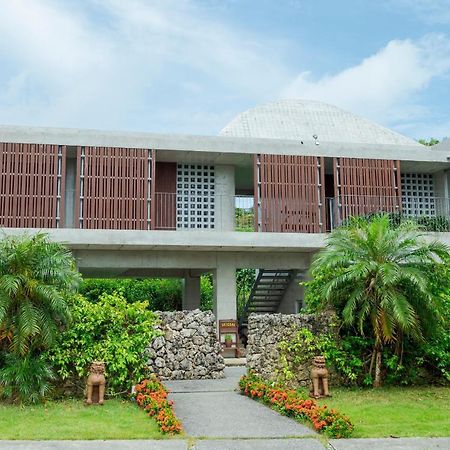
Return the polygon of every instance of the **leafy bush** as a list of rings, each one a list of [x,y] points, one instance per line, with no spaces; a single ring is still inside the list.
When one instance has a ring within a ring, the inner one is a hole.
[[[115,292],[121,292],[128,302],[140,302],[147,301],[149,309],[155,311],[170,311],[182,309],[182,280],[171,278],[166,279],[156,278],[144,279],[85,279],[80,288],[80,293],[92,302],[96,302],[103,293],[111,294]],[[213,306],[213,283],[211,274],[201,275],[200,282],[201,295],[200,308],[203,310],[212,310]]]
[[[214,293],[212,275],[208,274],[206,275],[202,275],[200,279],[200,289],[201,291],[200,308],[202,311],[213,310],[213,291]]]
[[[131,385],[146,376],[146,364],[145,349],[154,337],[158,334],[154,327],[158,320],[154,312],[149,311],[147,302],[139,302],[129,303],[121,293],[105,294],[101,295],[97,302],[92,302],[80,295],[74,297],[72,303],[72,323],[70,328],[61,334],[56,345],[49,354],[50,360],[63,380],[73,376],[82,377],[87,376],[90,363],[95,360],[105,361],[106,367],[107,384],[109,393],[117,393],[124,392],[130,389]]]
[[[353,431],[353,425],[347,417],[334,410],[330,410],[325,406],[319,406],[313,399],[307,399],[306,395],[299,391],[286,389],[281,385],[267,382],[251,373],[242,377],[239,383],[241,393],[268,405],[282,414],[293,418],[300,421],[306,421],[312,424],[315,430],[332,438],[343,438],[350,437]]]
[[[283,369],[279,372],[280,381],[288,381],[294,377],[294,374],[299,366],[309,363],[316,355],[323,355],[326,359],[327,363],[333,365],[344,378],[347,383],[352,383],[356,381],[360,373],[363,363],[358,357],[344,350],[333,334],[326,334],[316,335],[306,328],[302,328],[288,341],[279,342],[280,360]]]
[[[377,218],[382,214],[388,216],[390,224],[392,228],[397,228],[403,223],[408,222],[412,222],[418,225],[422,231],[435,232],[443,232],[450,231],[450,220],[445,216],[437,215],[439,216],[412,216],[406,215],[400,212],[385,212],[378,211],[356,218],[358,219],[362,218],[370,222],[372,220]],[[355,217],[351,217],[343,221],[343,226],[347,226],[354,222]]]
[[[142,302],[147,301],[149,309],[164,311],[181,309],[182,293],[182,284],[180,279],[166,278],[168,279],[154,278],[145,278],[143,279],[85,279],[80,287],[80,293],[92,302],[96,302],[102,294],[106,293],[111,294],[115,292],[121,292],[128,302]]]
[[[2,396],[13,401],[19,401],[25,403],[36,403],[47,395],[51,389],[51,382],[55,377],[44,355],[36,355],[29,353],[24,356],[20,356],[13,353],[5,354],[4,366],[0,370],[0,383],[3,388]]]
[[[149,379],[144,380],[135,386],[135,392],[133,395],[139,407],[143,408],[149,415],[154,417],[161,431],[166,434],[179,434],[182,430],[181,423],[174,413],[173,408],[173,402],[167,399],[168,391],[158,379],[154,376]]]
[[[256,271],[253,269],[239,269],[236,271],[237,305],[237,311],[238,319],[241,319],[244,314],[246,305],[248,301],[251,291],[255,281],[256,275]]]

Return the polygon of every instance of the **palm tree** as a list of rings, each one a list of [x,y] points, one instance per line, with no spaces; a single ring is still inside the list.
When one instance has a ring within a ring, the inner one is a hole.
[[[61,325],[66,324],[70,317],[69,307],[65,299],[66,294],[75,290],[81,278],[76,268],[75,262],[69,250],[59,243],[51,242],[45,234],[39,233],[33,236],[5,237],[0,243],[0,336],[6,344],[8,351],[18,356],[25,356],[32,350],[46,349],[52,345]]]
[[[382,214],[368,220],[360,218],[350,220],[348,224],[333,231],[327,239],[326,248],[317,255],[312,266],[312,274],[329,274],[319,288],[319,293],[323,301],[323,305],[332,305],[342,310],[342,317],[345,324],[355,326],[362,335],[369,329],[374,339],[370,375],[375,362],[374,388],[381,385],[382,347],[387,344],[399,343],[404,336],[408,336],[418,341],[424,341],[428,329],[441,320],[441,304],[430,288],[430,280],[433,268],[449,258],[449,247],[436,241],[427,242],[417,225],[410,222],[405,222],[394,228],[390,224],[388,215]]]

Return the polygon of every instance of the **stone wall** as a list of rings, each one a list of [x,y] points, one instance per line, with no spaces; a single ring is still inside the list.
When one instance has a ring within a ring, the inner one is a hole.
[[[332,324],[334,317],[331,313],[318,316],[313,315],[295,314],[290,315],[284,314],[250,314],[248,321],[247,368],[251,370],[263,378],[269,380],[276,380],[283,366],[280,361],[280,353],[278,347],[280,342],[290,340],[300,328],[308,328],[311,332],[320,334],[329,332],[333,329]],[[309,386],[310,382],[310,363],[298,368],[295,374],[295,378],[290,381],[291,387]]]
[[[161,322],[159,327],[163,334],[153,340],[147,349],[149,359],[148,364],[152,369],[162,380],[220,378],[224,377],[224,362],[221,352],[221,347],[217,339],[216,331],[215,318],[211,311],[203,312],[197,309],[192,311],[158,312]]]

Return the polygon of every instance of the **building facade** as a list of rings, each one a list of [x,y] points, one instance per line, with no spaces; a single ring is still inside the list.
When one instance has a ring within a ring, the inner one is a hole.
[[[258,268],[258,275],[247,311],[296,312],[303,295],[297,281],[306,275],[313,253],[323,247],[326,234],[351,216],[372,214],[381,211],[416,218],[438,232],[435,236],[448,243],[450,227],[450,152],[448,146],[425,147],[412,140],[332,106],[317,102],[286,100],[268,104],[242,113],[223,129],[220,136],[195,136],[108,132],[87,130],[0,126],[0,225],[6,233],[19,233],[25,230],[46,230],[54,239],[66,243],[73,251],[84,276],[144,277],[155,276],[185,278],[183,308],[194,310],[200,303],[200,274],[213,273],[216,317],[220,319],[236,318],[236,268]]]

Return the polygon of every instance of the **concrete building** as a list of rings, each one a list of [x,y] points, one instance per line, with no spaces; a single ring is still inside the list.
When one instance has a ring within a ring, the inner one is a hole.
[[[296,312],[303,295],[297,282],[308,270],[312,254],[323,246],[326,233],[350,216],[385,211],[416,217],[427,217],[439,224],[439,238],[449,242],[450,150],[448,146],[425,147],[406,137],[330,105],[310,101],[284,100],[258,107],[240,114],[216,136],[170,135],[67,129],[0,126],[0,226],[8,233],[18,233],[24,230],[46,230],[54,239],[68,244],[77,259],[80,271],[86,276],[145,277],[155,276],[184,278],[183,308],[197,308],[200,301],[200,274],[211,272],[214,277],[216,317],[220,319],[236,318],[236,292],[235,271],[239,268],[258,268],[258,276],[247,311]]]

